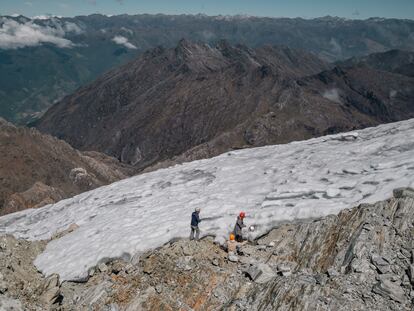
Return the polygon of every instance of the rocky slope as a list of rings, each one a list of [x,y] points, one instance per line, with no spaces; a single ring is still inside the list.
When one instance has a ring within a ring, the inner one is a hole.
[[[392,50],[382,53],[376,53],[363,57],[357,57],[338,63],[339,65],[344,66],[350,67],[355,66],[366,66],[378,70],[396,73],[409,76],[414,78],[414,52],[398,50]]]
[[[177,157],[173,162],[191,160],[210,157],[232,149],[282,143],[414,117],[414,78],[360,66],[330,69],[326,64],[311,54],[284,48],[265,47],[253,50],[244,46],[232,46],[225,42],[212,46],[192,43],[184,40],[174,49],[159,48],[147,52],[141,57],[125,66],[110,72],[92,84],[67,97],[48,111],[36,124],[39,129],[63,139],[80,150],[96,150],[106,153],[140,169]]]
[[[149,49],[159,46],[174,47],[181,38],[209,43],[214,43],[221,39],[226,39],[234,44],[242,43],[252,47],[267,45],[283,45],[311,52],[328,61],[334,61],[395,49],[414,50],[414,22],[410,20],[384,19],[352,20],[330,17],[311,19],[293,18],[266,18],[239,16],[219,16],[189,15],[170,16],[161,14],[123,15],[109,17],[96,14],[88,16],[80,16],[72,18],[45,17],[32,19],[21,16],[17,17],[0,17],[0,29],[4,34],[0,43],[0,115],[12,121],[24,122],[33,119],[64,96],[95,79],[105,71],[129,60]],[[20,36],[21,29],[29,29],[33,35],[29,42]]]
[[[414,246],[412,242],[414,235],[414,189],[395,189],[393,198],[373,204],[364,204],[318,220],[281,224],[264,236],[243,246],[237,257],[230,256],[208,237],[198,242],[183,240],[173,241],[128,262],[117,260],[100,264],[90,271],[90,279],[84,283],[60,282],[57,274],[45,279],[36,271],[31,262],[44,248],[45,242],[16,241],[12,236],[0,236],[0,307],[14,306],[15,310],[144,310],[351,310],[411,310],[414,303]]]
[[[82,153],[72,148],[66,143],[48,135],[41,134],[37,130],[14,126],[0,119],[0,215],[28,208],[36,208],[47,204],[54,203],[62,199],[118,180],[126,177],[133,172],[128,166],[120,164],[117,160],[96,152],[86,152]]]

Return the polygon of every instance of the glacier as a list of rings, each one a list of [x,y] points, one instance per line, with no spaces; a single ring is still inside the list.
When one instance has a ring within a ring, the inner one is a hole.
[[[58,273],[62,281],[66,280],[79,281],[87,278],[89,270],[97,264],[114,258],[135,259],[148,250],[156,248],[176,238],[189,237],[191,212],[197,207],[201,207],[201,236],[211,235],[220,243],[224,242],[234,225],[237,216],[240,211],[246,212],[246,224],[255,227],[254,231],[245,233],[251,238],[259,237],[281,222],[318,218],[364,203],[373,203],[391,197],[393,189],[400,187],[414,187],[414,119],[388,124],[353,132],[327,136],[287,144],[240,150],[228,152],[214,158],[186,163],[129,178],[38,209],[32,209],[0,217],[0,234],[11,234],[18,238],[33,240],[51,239],[55,234],[63,231],[73,224],[77,224],[80,228],[59,238],[50,240],[45,249],[35,260],[36,267],[46,275]]]

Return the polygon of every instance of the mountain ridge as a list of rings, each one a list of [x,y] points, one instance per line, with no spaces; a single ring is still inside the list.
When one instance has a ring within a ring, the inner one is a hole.
[[[24,47],[17,49],[0,49],[0,70],[5,78],[0,77],[0,93],[3,95],[0,100],[0,115],[11,121],[24,123],[38,117],[57,100],[90,82],[108,70],[126,62],[147,50],[160,45],[170,48],[176,46],[182,36],[192,41],[200,41],[211,44],[225,38],[233,44],[242,43],[252,48],[256,48],[266,44],[273,45],[282,45],[314,53],[325,60],[333,61],[394,49],[414,50],[414,39],[410,34],[414,32],[414,21],[392,19],[342,20],[334,18],[327,18],[307,20],[303,19],[275,18],[219,18],[196,16],[176,16],[143,14],[145,15],[127,15],[107,17],[102,15],[96,15],[67,18],[30,19],[19,17],[2,17],[0,23],[9,23],[8,29],[18,29],[23,26],[33,28],[35,33],[42,32],[49,35],[50,42],[39,42],[33,46],[25,46],[25,41],[8,32],[12,43]],[[70,47],[64,48],[55,45],[56,41]]]
[[[193,148],[202,147],[187,156],[193,160],[222,153],[231,149],[282,143],[410,118],[414,113],[411,103],[414,96],[413,78],[363,67],[333,68],[310,53],[277,47],[265,47],[254,49],[241,45],[233,46],[223,41],[214,47],[185,40],[172,49],[159,48],[151,50],[130,63],[104,75],[93,83],[66,98],[51,108],[35,125],[41,130],[66,140],[75,147],[84,150],[98,150],[142,169],[184,154]]]

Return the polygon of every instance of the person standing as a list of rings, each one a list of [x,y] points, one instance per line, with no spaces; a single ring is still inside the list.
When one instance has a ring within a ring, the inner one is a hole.
[[[244,212],[240,212],[239,217],[238,215],[237,219],[233,232],[235,236],[235,240],[238,242],[242,242],[243,241],[242,232],[242,228],[246,227],[243,221],[245,217],[245,213]]]
[[[191,227],[190,240],[199,240],[199,236],[200,232],[199,228],[199,224],[201,221],[200,217],[199,216],[200,212],[200,208],[196,208],[194,212],[192,213],[191,222]],[[195,237],[194,235],[195,233]]]

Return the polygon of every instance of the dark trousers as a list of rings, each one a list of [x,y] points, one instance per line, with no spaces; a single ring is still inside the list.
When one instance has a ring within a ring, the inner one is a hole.
[[[235,235],[235,240],[238,242],[243,242],[243,240],[242,235]]]
[[[198,226],[191,226],[190,240],[193,240],[195,238],[197,240],[199,240],[199,237],[200,231]],[[194,238],[194,234],[195,232],[195,236]]]

